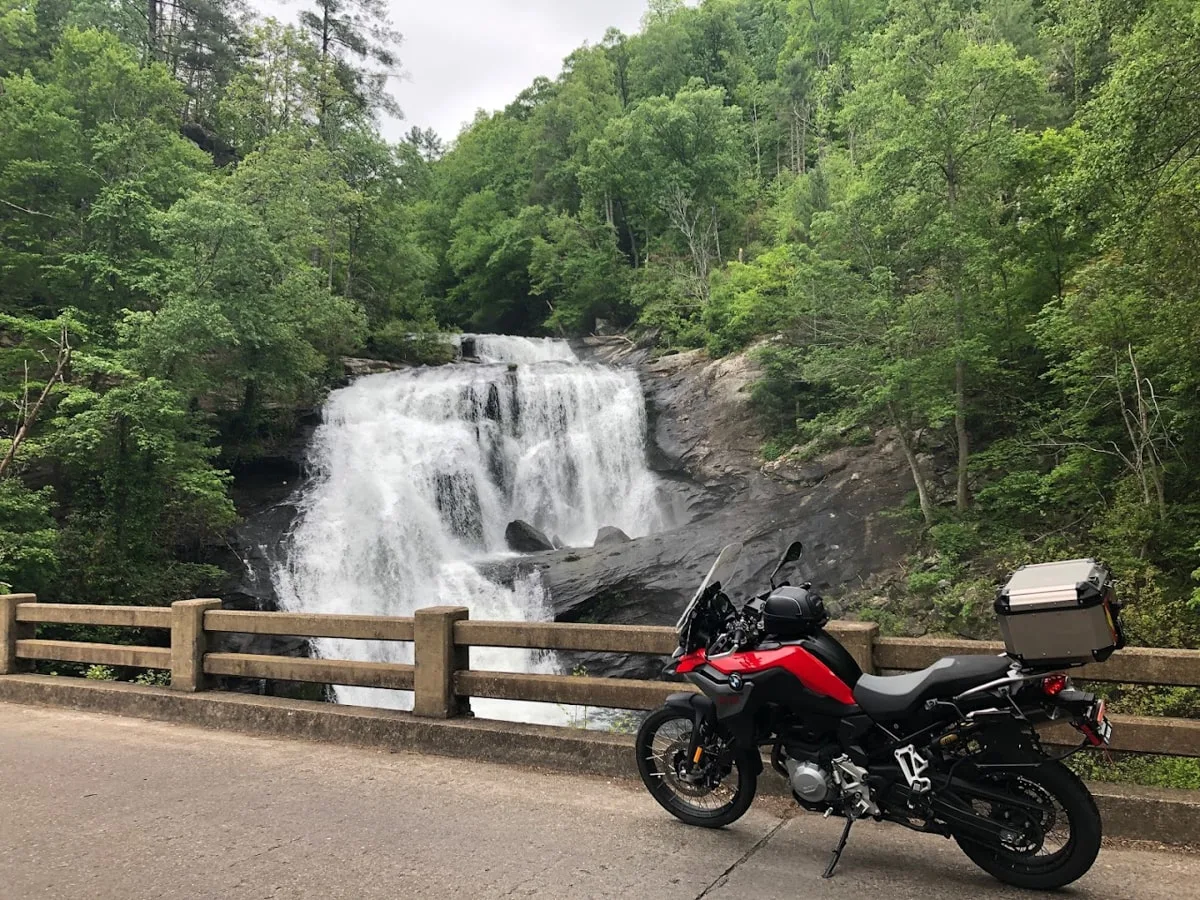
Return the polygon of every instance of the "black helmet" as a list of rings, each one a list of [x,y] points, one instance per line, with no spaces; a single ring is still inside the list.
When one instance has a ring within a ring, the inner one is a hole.
[[[769,635],[786,640],[813,636],[823,628],[829,619],[822,598],[816,593],[804,587],[794,586],[784,586],[773,591],[764,604],[762,611],[763,630]]]

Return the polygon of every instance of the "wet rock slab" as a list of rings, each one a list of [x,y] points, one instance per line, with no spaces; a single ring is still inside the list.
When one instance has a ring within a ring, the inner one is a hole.
[[[551,599],[556,619],[567,621],[589,621],[655,625],[672,624],[723,545],[739,541],[745,544],[738,568],[730,582],[731,596],[743,599],[763,587],[780,553],[792,539],[803,541],[806,551],[796,570],[831,599],[861,587],[908,552],[908,539],[890,510],[902,503],[908,491],[902,454],[883,436],[874,444],[845,454],[844,466],[810,488],[779,491],[773,496],[731,501],[718,511],[669,532],[591,548],[557,551],[491,564],[484,573],[504,581],[536,570]]]

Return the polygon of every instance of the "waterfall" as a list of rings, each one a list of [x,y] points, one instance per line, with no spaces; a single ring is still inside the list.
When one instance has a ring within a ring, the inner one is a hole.
[[[465,334],[478,361],[363,377],[329,397],[309,453],[315,476],[301,498],[301,515],[289,539],[285,561],[275,573],[281,606],[294,611],[405,616],[426,605],[464,605],[478,619],[545,620],[551,613],[536,577],[509,587],[489,582],[472,564],[509,553],[503,536],[508,522],[521,518],[570,546],[590,546],[600,526],[613,525],[636,537],[665,527],[657,479],[645,466],[645,405],[635,374],[577,360],[566,341]],[[313,648],[320,657],[411,663],[411,644],[319,639]],[[553,670],[553,657],[528,651],[472,648],[473,668],[524,672]],[[474,701],[480,715],[538,721],[562,720],[563,712],[537,704]],[[411,706],[411,694],[338,686],[338,702],[404,708]]]

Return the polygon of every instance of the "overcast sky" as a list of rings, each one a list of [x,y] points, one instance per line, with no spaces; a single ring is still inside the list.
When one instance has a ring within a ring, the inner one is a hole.
[[[585,41],[597,43],[610,25],[628,33],[638,30],[647,0],[421,0],[388,0],[393,24],[405,37],[400,53],[406,78],[393,88],[406,117],[403,123],[386,123],[384,133],[393,140],[414,124],[435,129],[444,139],[452,139],[480,108],[492,110],[504,107],[539,75],[552,77],[559,72],[563,58]],[[292,21],[304,0],[248,0],[264,14]]]

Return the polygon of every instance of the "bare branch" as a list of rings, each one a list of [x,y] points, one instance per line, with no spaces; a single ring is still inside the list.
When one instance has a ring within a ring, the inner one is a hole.
[[[56,217],[53,215],[29,209],[4,199],[0,197],[0,203],[10,208],[27,214],[52,219]]]
[[[66,325],[62,325],[56,368],[33,406],[26,412],[5,456],[0,463],[0,477],[3,477],[15,458],[17,450],[26,438],[37,417],[40,410],[56,383],[62,380],[63,373],[70,360],[72,349],[69,343],[69,333]]]

